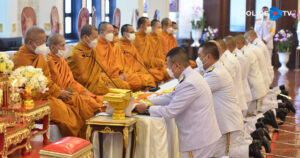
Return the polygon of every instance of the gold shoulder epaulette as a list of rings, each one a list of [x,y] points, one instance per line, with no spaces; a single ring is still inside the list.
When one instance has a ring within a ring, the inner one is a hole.
[[[206,72],[208,73],[213,71],[215,67],[213,66],[211,66],[209,70]]]
[[[221,60],[219,60],[222,65],[224,66],[224,62]]]

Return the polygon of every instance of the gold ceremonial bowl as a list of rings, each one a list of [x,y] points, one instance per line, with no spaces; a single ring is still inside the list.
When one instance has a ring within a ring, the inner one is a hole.
[[[132,94],[131,90],[122,89],[110,88],[108,93],[105,96],[104,94],[103,100],[109,102],[109,106],[114,109],[114,114],[113,112],[112,118],[115,120],[125,120],[125,115],[124,110],[128,107],[130,99],[132,98]]]

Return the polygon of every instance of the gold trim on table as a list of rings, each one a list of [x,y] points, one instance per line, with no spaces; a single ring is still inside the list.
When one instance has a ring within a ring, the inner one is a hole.
[[[44,150],[40,150],[39,155],[40,153],[40,158],[51,158],[58,157],[63,158],[61,157],[68,158],[78,158],[76,157],[85,158],[93,158],[93,148],[92,144],[87,146],[86,147],[79,151],[73,154],[74,155],[69,154],[59,153],[51,151]]]
[[[19,119],[23,122],[30,122],[43,119],[44,116],[49,115],[50,115],[50,107],[47,105],[50,103],[45,103],[47,104],[44,104],[38,107],[33,109],[34,110],[30,110],[30,112],[16,112],[16,117],[21,118]]]

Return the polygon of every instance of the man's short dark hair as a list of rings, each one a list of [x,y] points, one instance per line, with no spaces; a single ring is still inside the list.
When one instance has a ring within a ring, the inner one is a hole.
[[[122,37],[124,32],[128,32],[128,27],[133,25],[128,24],[124,24],[121,28],[121,36],[122,34]]]
[[[211,54],[217,61],[219,58],[219,50],[217,44],[213,42],[206,42],[208,43],[204,43],[204,45],[202,47],[202,51],[206,54]]]
[[[138,30],[139,29],[141,25],[145,23],[147,19],[150,19],[146,17],[140,17],[138,20],[137,25]]]
[[[184,48],[180,47],[176,47],[172,49],[167,53],[167,55],[165,56],[170,58],[172,63],[178,62],[184,66],[187,67],[190,65],[189,62],[189,60],[186,52]]]
[[[92,30],[98,31],[96,30],[98,29],[94,26],[87,24],[83,26],[81,30],[80,37],[81,38],[83,38],[84,35],[90,36],[92,34]]]

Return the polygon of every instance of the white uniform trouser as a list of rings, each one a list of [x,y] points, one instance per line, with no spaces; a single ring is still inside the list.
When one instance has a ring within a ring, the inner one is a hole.
[[[221,138],[217,141],[217,143],[215,147],[215,152],[214,157],[219,157],[217,158],[224,156],[228,156],[231,158],[249,158],[249,146],[251,142],[247,141],[245,141],[243,131],[233,131],[235,132],[230,132],[230,138],[228,154],[226,151],[227,139],[227,135],[225,134],[223,134]]]
[[[272,84],[274,77],[274,72],[272,64],[272,57],[273,49],[269,49],[268,47],[268,49],[270,56],[270,66],[272,67],[269,67],[269,75],[271,80],[271,84]]]
[[[216,143],[217,142],[213,143],[212,144],[196,150],[191,151],[181,152],[181,158],[209,158],[213,157],[213,156],[215,152],[215,149]]]

